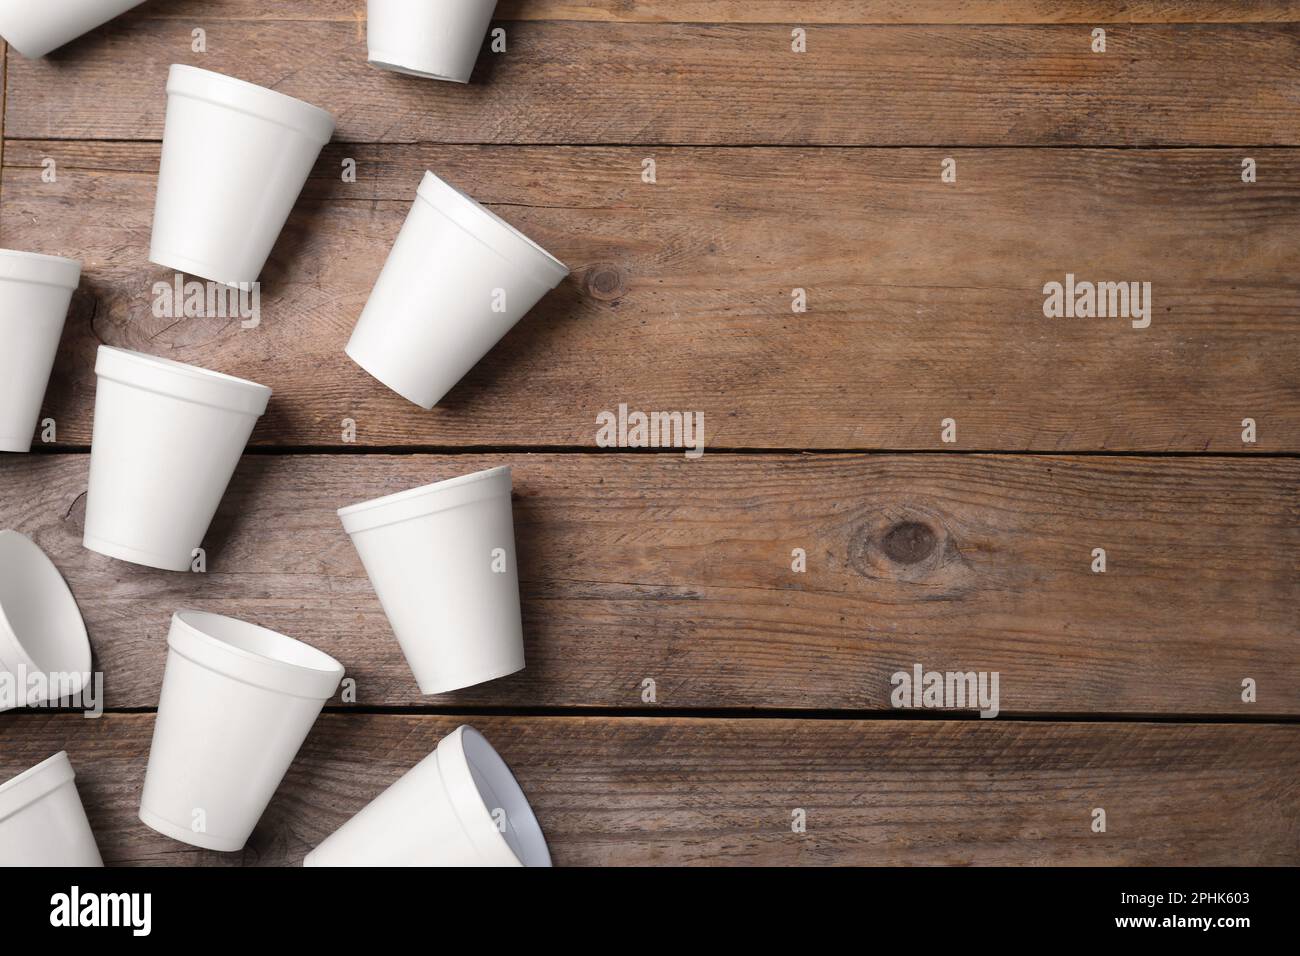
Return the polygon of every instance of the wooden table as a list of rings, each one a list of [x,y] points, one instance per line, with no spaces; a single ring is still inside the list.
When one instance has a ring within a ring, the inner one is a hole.
[[[292,864],[464,721],[481,728],[516,769],[561,864],[942,863],[1297,864],[1300,850],[1300,2],[880,0],[501,0],[508,52],[484,54],[468,87],[421,80],[368,67],[360,0],[155,0],[40,62],[4,57],[2,245],[83,258],[85,268],[42,414],[57,421],[57,442],[0,459],[0,524],[33,536],[66,575],[85,615],[110,713],[11,712],[0,716],[0,779],[66,747],[107,863]],[[135,819],[172,610],[213,609],[288,632],[338,657],[357,681],[358,703],[328,706],[243,853],[212,854],[164,838]],[[262,276],[261,323],[154,317],[152,283],[172,274],[146,263],[169,63],[226,72],[329,108],[339,123]],[[115,561],[80,547],[98,343],[137,349],[265,382],[276,390],[207,539],[207,574],[174,574]],[[519,675],[440,697],[421,697],[334,509],[349,503],[500,463],[512,464],[529,667]],[[426,167],[467,190],[572,266],[574,271],[431,413],[385,390],[342,351]],[[999,672],[1001,715],[891,707],[891,674],[924,669]],[[708,451],[597,449],[596,415],[618,408],[703,411]],[[1152,320],[1045,317],[1043,285],[1066,277],[1152,283]],[[191,52],[193,29],[205,29],[207,53]]]

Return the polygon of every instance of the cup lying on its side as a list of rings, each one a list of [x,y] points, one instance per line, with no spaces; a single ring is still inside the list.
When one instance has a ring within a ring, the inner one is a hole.
[[[0,249],[0,452],[26,452],[30,450],[42,403],[62,334],[72,294],[79,282],[81,267],[80,261],[54,256]]]
[[[166,570],[188,571],[257,420],[264,411],[271,394],[270,387],[208,370],[123,349],[99,346],[96,365],[97,385],[83,544],[89,549],[122,560]]]
[[[568,276],[569,268],[495,214],[428,171],[345,350],[348,356],[382,384],[423,408],[430,409],[546,294]]]
[[[168,96],[149,261],[220,283],[248,290],[256,281],[319,154],[333,133],[334,119],[328,112],[284,94],[218,73],[178,64],[171,66],[166,88]]]
[[[367,24],[368,62],[379,68],[411,75],[461,83],[468,82],[496,6],[495,0],[368,0]]]
[[[0,36],[23,56],[30,59],[39,58],[139,4],[144,0],[0,0]]]
[[[75,774],[65,751],[61,751],[0,785],[0,867],[102,867],[103,863],[74,782]]]
[[[168,638],[169,649],[139,812],[140,819],[151,828],[182,842],[217,851],[234,851],[242,849],[325,703],[335,693],[345,669],[326,653],[274,631],[214,613],[183,609],[174,613]]]
[[[0,675],[11,675],[16,698],[11,705],[35,704],[80,693],[91,669],[91,651],[84,622],[72,593],[56,567],[36,544],[17,531],[0,530]],[[32,698],[25,697],[28,682],[18,680],[20,675],[42,674],[45,679],[36,683]],[[10,703],[0,694],[0,712],[10,708]]]
[[[479,732],[465,724],[442,739],[433,751],[305,857],[304,866],[552,866],[544,834],[523,792],[506,763]]]
[[[423,694],[443,693],[514,673],[525,666],[511,500],[511,471],[507,465],[423,486],[341,509],[337,512],[350,536]]]

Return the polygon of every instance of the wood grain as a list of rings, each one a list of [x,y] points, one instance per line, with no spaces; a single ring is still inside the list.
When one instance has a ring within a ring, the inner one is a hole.
[[[1013,864],[1018,865],[1294,865],[1300,861],[1300,728],[1293,726],[1026,723],[998,721],[824,721],[472,717],[511,765],[537,814],[557,865]],[[454,717],[325,714],[319,719],[245,850],[230,855],[198,850],[154,833],[136,818],[154,716],[140,713],[87,720],[74,715],[0,717],[0,780],[66,747],[102,854],[109,865],[292,865],[429,751],[463,719]],[[807,833],[791,832],[791,813],[798,807],[807,813]],[[1092,810],[1106,810],[1107,832],[1091,833]]]
[[[46,401],[64,452],[90,443],[96,346],[118,344],[264,381],[276,391],[207,539],[208,574],[170,574],[111,560],[81,548],[88,455],[0,456],[0,525],[29,533],[64,572],[84,612],[111,713],[97,720],[44,711],[0,713],[0,782],[64,748],[109,864],[292,865],[464,721],[480,727],[513,765],[561,865],[864,864],[1297,865],[1300,857],[1300,304],[1300,152],[1300,66],[1300,1],[1030,0],[501,0],[509,53],[483,53],[471,85],[436,84],[368,67],[362,0],[152,0],[39,62],[0,50],[0,246],[76,256],[86,263]],[[318,723],[244,852],[203,852],[157,835],[136,819],[172,610],[213,609],[282,630],[338,656],[356,682],[357,706],[334,703]],[[169,63],[186,62],[258,82],[331,109],[340,124],[263,275],[262,324],[156,316],[147,253]],[[335,511],[338,506],[501,463],[512,464],[528,665],[522,674],[441,697],[421,697]],[[351,364],[341,352],[426,167],[468,190],[573,266],[574,272],[431,413],[411,407]],[[702,410],[709,454],[594,454],[595,415],[625,402],[644,410]],[[890,675],[918,663],[929,670],[998,670],[1002,720],[891,710]],[[1042,284],[1065,276],[1153,283],[1153,325],[1042,317]],[[723,449],[1290,454],[1282,458],[936,454],[726,454]],[[939,421],[958,419],[958,443],[940,444]],[[808,28],[808,53],[790,53],[792,27]],[[192,28],[206,29],[210,53],[189,52]],[[338,182],[342,159],[357,159],[359,182]],[[1094,26],[1107,27],[1107,53],[1088,50]],[[1244,417],[1258,421],[1259,444],[1241,444]],[[810,312],[790,312],[794,287],[808,290]],[[1258,160],[1259,182],[1239,181],[1246,155]],[[958,182],[939,182],[944,158],[958,160]],[[644,158],[657,160],[658,183],[639,182]],[[1107,549],[1106,574],[1089,572],[1095,547]],[[793,809],[808,811],[808,833],[791,833]],[[1093,808],[1106,808],[1108,832],[1091,833]],[[1241,702],[1243,679],[1258,682],[1258,702]],[[807,550],[807,573],[791,571],[793,549]],[[40,182],[45,158],[57,161],[57,183]]]
[[[359,705],[489,705],[519,707],[890,709],[891,675],[919,663],[931,670],[999,671],[1001,708],[1006,713],[1292,715],[1300,713],[1300,620],[1300,460],[918,456],[681,456],[608,454],[477,456],[250,456],[243,460],[207,540],[208,573],[201,575],[157,571],[110,559],[81,547],[87,455],[9,456],[0,463],[0,525],[26,532],[50,554],[80,600],[111,708],[156,706],[170,614],[187,605],[229,614],[297,636],[337,657],[356,680]],[[421,697],[335,510],[341,506],[502,463],[512,464],[528,667],[518,675],[441,697]],[[1242,680],[1250,677],[1259,685],[1258,703],[1241,702]],[[1107,549],[1107,572],[1090,572],[1096,547]],[[807,553],[807,572],[791,571],[795,547]],[[641,701],[644,679],[657,682],[656,703]]]
[[[1131,0],[1119,4],[1113,0],[821,0],[793,3],[789,0],[498,0],[495,20],[570,20],[612,22],[793,23],[983,24],[996,23],[1141,23],[1294,21],[1300,19],[1300,5],[1294,0]],[[155,0],[137,14],[142,17],[206,22],[232,20],[304,20],[364,22],[366,9],[363,0],[323,0],[280,2],[269,8],[263,0],[225,0],[218,6],[207,0]]]
[[[640,183],[642,150],[616,148],[336,147],[326,151],[263,275],[260,328],[246,331],[237,320],[155,318],[153,284],[175,276],[147,263],[158,152],[157,145],[10,141],[0,217],[5,245],[84,258],[84,275],[46,401],[62,442],[90,441],[95,348],[104,341],[263,381],[276,392],[253,440],[270,446],[340,445],[344,418],[357,422],[357,446],[594,445],[596,414],[625,402],[635,410],[702,410],[710,448],[754,448],[1214,451],[1300,451],[1300,309],[1295,236],[1300,234],[1300,152],[1253,149],[1260,181],[1241,183],[1239,150],[960,150],[957,184],[940,183],[940,150],[657,149],[658,184]],[[575,274],[551,294],[430,413],[380,386],[342,353],[426,167],[467,189],[570,264]],[[1152,282],[1153,318],[1146,330],[1121,319],[1045,319],[1042,286],[1069,273],[1095,280]],[[358,160],[359,182],[343,185],[336,172],[348,155]],[[940,422],[950,416],[959,423],[956,445],[940,443]],[[791,314],[791,289],[807,289],[809,312]],[[1241,420],[1258,423],[1258,444],[1241,443]],[[58,163],[58,182],[41,182],[41,161]]]
[[[226,73],[311,101],[337,115],[339,142],[764,145],[1300,145],[1296,115],[1300,30],[1296,23],[1112,25],[1105,53],[1092,53],[1090,25],[814,25],[804,54],[791,52],[791,23],[633,23],[554,20],[511,23],[506,54],[483,53],[470,85],[440,84],[375,69],[366,63],[365,33],[359,20],[311,20],[309,0],[296,0],[275,19],[214,20],[207,24],[207,53],[191,53],[191,32],[204,18],[154,19],[152,7],[115,21],[39,61],[11,58],[6,125],[10,137],[129,140],[161,138],[168,64],[180,61]]]

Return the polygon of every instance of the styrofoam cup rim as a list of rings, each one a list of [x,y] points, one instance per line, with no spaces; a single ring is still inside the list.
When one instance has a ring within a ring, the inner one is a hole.
[[[327,111],[297,98],[221,73],[184,64],[171,64],[165,89],[169,95],[187,97],[249,114],[273,122],[309,137],[323,146],[332,137],[335,126],[334,117]]]
[[[551,860],[544,834],[528,799],[509,766],[482,733],[467,724],[459,727],[439,743],[438,750],[446,746],[454,757],[454,767],[462,767],[469,776],[468,784],[475,799],[467,801],[468,794],[457,787],[457,781],[444,778],[454,802],[461,797],[457,812],[470,814],[475,819],[468,821],[462,820],[462,825],[469,824],[465,834],[489,863],[504,855],[524,866],[551,866]],[[488,779],[494,790],[502,790],[513,798],[517,812],[509,816],[523,844],[517,853],[492,817],[492,812],[471,771],[476,770]]]
[[[65,257],[10,249],[0,248],[0,280],[31,283],[75,290],[79,284],[82,265],[81,261]]]
[[[231,375],[145,353],[101,344],[98,348],[95,369],[96,375],[127,386],[141,388],[171,397],[238,412],[260,416],[264,411],[272,393],[271,387]]]
[[[427,169],[417,190],[417,201],[421,200],[468,231],[504,259],[518,268],[526,270],[549,289],[558,285],[571,271],[569,267],[524,233],[468,194],[442,179]],[[471,230],[457,218],[457,214],[467,216],[469,221],[485,228]]]
[[[392,520],[400,520],[430,513],[440,510],[437,499],[446,492],[503,476],[509,481],[512,473],[511,465],[501,465],[469,474],[461,475],[344,507],[336,512],[349,532],[367,530],[389,522],[376,514],[395,507],[400,509],[401,517]],[[426,508],[401,508],[427,496]]]
[[[344,673],[344,666],[331,656],[310,645],[272,629],[214,612],[185,608],[174,612],[168,636],[169,649],[204,667],[226,676],[281,693],[323,700],[331,697]],[[211,632],[216,622],[270,643],[279,653],[251,649]]]

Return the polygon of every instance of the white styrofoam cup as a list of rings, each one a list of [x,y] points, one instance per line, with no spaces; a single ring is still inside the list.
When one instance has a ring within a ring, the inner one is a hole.
[[[168,654],[139,813],[142,822],[171,838],[216,851],[236,851],[244,846],[322,708],[336,690],[344,672],[341,664],[327,654],[275,631],[213,613],[183,609],[174,613],[168,638]]]
[[[14,683],[14,706],[38,704],[80,692],[91,672],[91,651],[84,622],[70,589],[54,564],[34,542],[15,530],[0,531],[0,674],[8,674]],[[28,676],[42,674],[42,679],[28,686]],[[0,711],[10,709],[5,700],[0,698]]]
[[[165,570],[188,571],[257,420],[266,408],[272,389],[259,384],[193,366],[122,349],[99,346],[96,365],[97,383],[84,537],[85,548],[116,558]]]
[[[75,774],[65,751],[61,751],[0,785],[0,867],[102,867],[103,863],[74,782]]]
[[[304,859],[304,866],[523,866],[550,867],[551,861],[544,835],[525,795],[505,762],[479,732],[465,724],[443,738],[433,751],[317,847]]]
[[[381,383],[424,409],[432,408],[538,301],[568,275],[567,267],[494,213],[428,171],[347,346],[346,354]]]
[[[247,289],[256,281],[319,154],[332,135],[335,121],[327,111],[288,96],[226,75],[175,63],[170,69],[166,90],[168,97],[149,260],[154,263],[231,286]]]
[[[369,63],[380,68],[417,76],[462,83],[468,82],[496,6],[496,0],[368,0],[367,31]]]
[[[514,673],[525,666],[511,499],[511,471],[507,465],[423,486],[338,510],[423,695],[439,694]]]
[[[29,452],[38,421],[40,410],[63,330],[72,294],[80,280],[81,262],[67,258],[0,249],[0,451]]]
[[[144,0],[0,0],[0,36],[23,56],[32,59],[41,57],[139,4]]]

